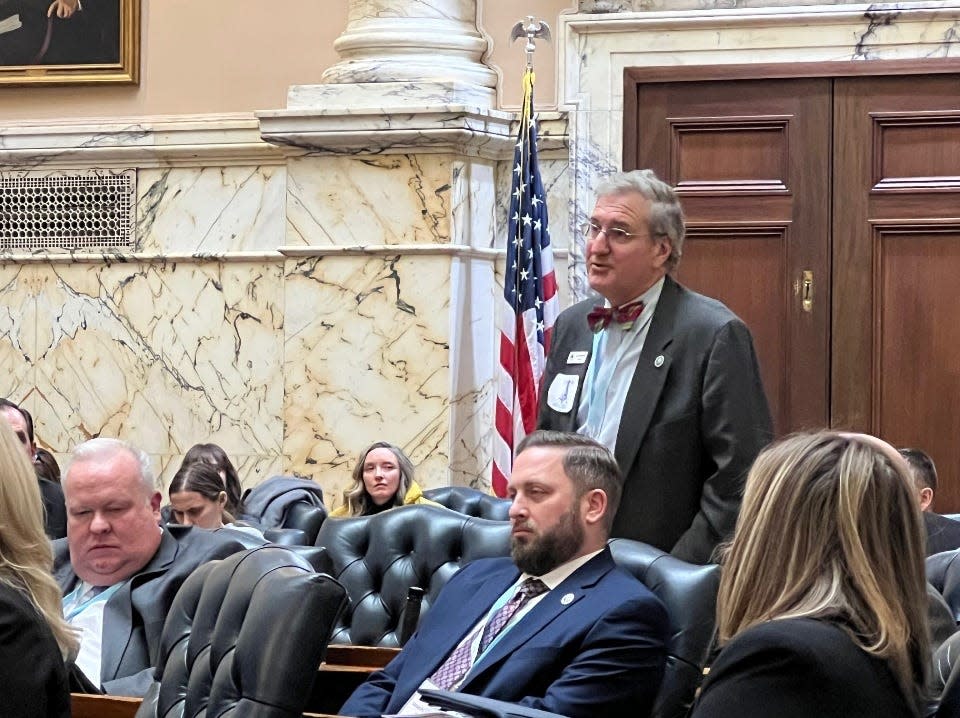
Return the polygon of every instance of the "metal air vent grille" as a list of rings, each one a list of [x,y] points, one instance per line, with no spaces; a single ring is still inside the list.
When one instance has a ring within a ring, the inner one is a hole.
[[[113,172],[91,170],[71,173],[0,173],[0,250],[19,250],[125,248],[134,248],[136,172],[132,170]]]

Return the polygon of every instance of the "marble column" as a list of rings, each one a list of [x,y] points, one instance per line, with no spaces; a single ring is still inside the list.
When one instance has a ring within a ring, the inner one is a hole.
[[[343,59],[323,74],[322,84],[290,87],[286,109],[258,113],[263,140],[287,148],[287,177],[285,259],[285,462],[290,470],[317,478],[338,503],[359,450],[374,440],[387,440],[404,448],[418,467],[418,480],[425,486],[456,484],[488,487],[493,409],[498,248],[501,244],[495,186],[500,162],[512,155],[512,113],[495,110],[496,73],[481,62],[488,45],[476,23],[476,0],[352,0],[347,28],[335,45]]]
[[[480,61],[488,49],[488,42],[477,26],[477,0],[433,0],[429,3],[406,0],[350,0],[347,28],[333,45],[342,59],[322,74],[323,83],[415,82],[431,79],[453,80],[490,88],[496,87],[496,73]]]

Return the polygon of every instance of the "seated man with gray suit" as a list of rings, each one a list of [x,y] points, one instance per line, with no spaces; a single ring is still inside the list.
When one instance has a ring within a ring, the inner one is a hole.
[[[181,526],[159,527],[161,497],[146,453],[118,439],[96,438],[79,445],[74,451],[63,482],[67,511],[67,537],[54,543],[54,574],[64,594],[63,607],[64,617],[80,632],[81,643],[76,665],[89,682],[108,693],[142,697],[151,681],[164,621],[179,587],[198,565],[243,550],[243,545],[226,533]]]
[[[578,434],[540,431],[527,436],[520,444],[509,483],[512,558],[479,559],[467,565],[446,584],[416,632],[397,657],[358,688],[338,712],[343,715],[365,718],[397,713],[408,715],[437,711],[424,704],[421,690],[438,688],[509,701],[575,718],[637,718],[648,715],[664,674],[668,620],[663,604],[642,584],[615,564],[606,543],[619,500],[621,477],[614,455],[592,439]]]

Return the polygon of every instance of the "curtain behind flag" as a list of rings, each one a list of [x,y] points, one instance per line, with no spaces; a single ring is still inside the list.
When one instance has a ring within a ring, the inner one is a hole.
[[[506,484],[511,472],[514,448],[524,436],[536,428],[540,381],[543,374],[552,331],[558,311],[557,287],[549,235],[546,199],[537,162],[537,129],[533,111],[534,72],[528,68],[523,79],[524,98],[514,155],[503,301],[500,313],[500,372],[495,417],[496,431],[493,461],[492,487],[498,496],[506,495]]]

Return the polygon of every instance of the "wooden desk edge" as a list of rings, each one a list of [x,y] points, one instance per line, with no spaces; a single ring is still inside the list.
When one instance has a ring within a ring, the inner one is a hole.
[[[341,645],[330,645],[327,650],[326,659],[320,669],[334,670],[347,667],[365,669],[370,671],[382,669],[400,652],[400,648]]]

